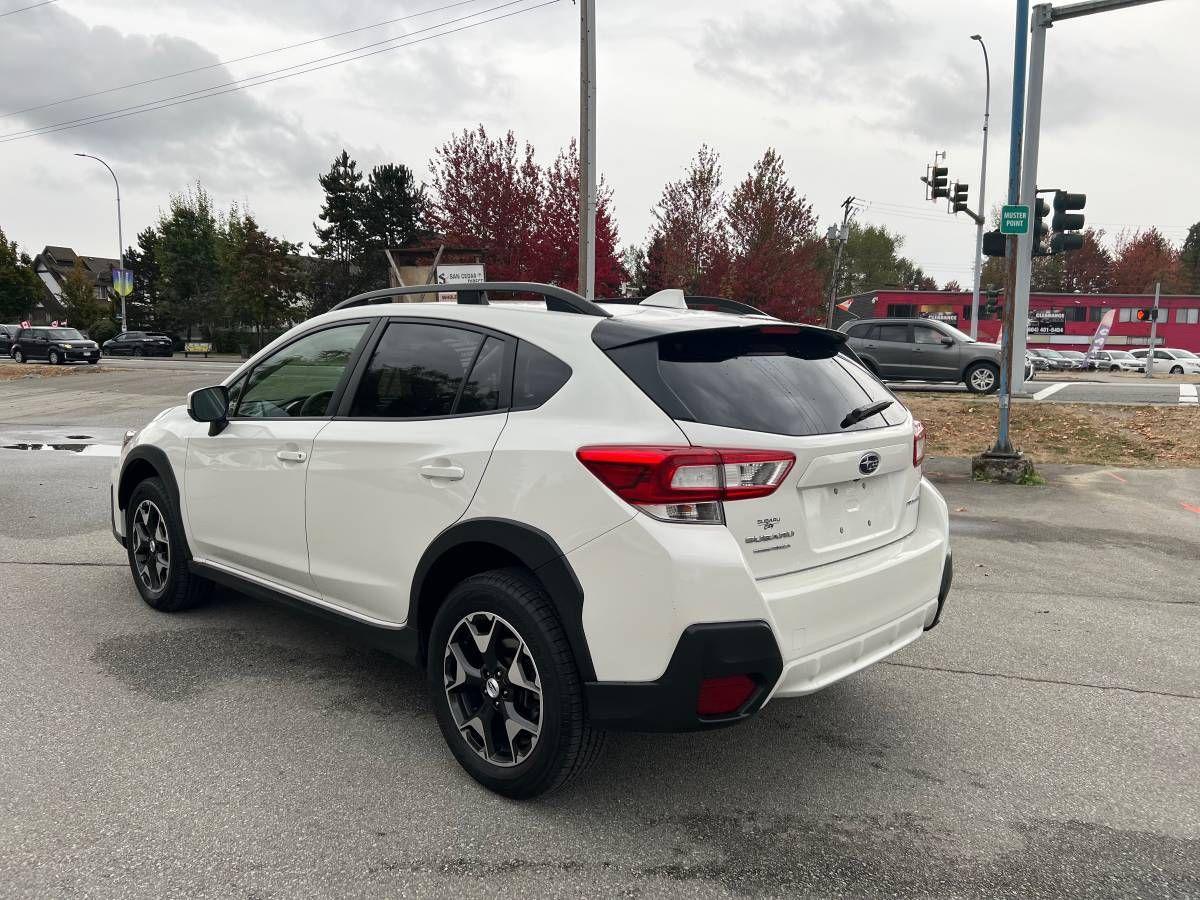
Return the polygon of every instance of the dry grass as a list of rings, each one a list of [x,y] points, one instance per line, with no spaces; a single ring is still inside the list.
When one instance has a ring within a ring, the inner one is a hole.
[[[1040,463],[1081,463],[1112,466],[1149,467],[1200,467],[1200,408],[1184,406],[1139,406],[1017,402],[1012,405],[1012,443]],[[902,400],[927,427],[927,452],[933,455],[969,457],[991,446],[996,438],[998,407],[995,398],[982,399],[930,394],[907,394]]]
[[[102,370],[95,366],[87,365],[70,365],[54,366],[34,364],[19,364],[0,365],[0,381],[16,381],[24,378],[57,377],[71,375],[77,372],[90,372],[94,374]]]

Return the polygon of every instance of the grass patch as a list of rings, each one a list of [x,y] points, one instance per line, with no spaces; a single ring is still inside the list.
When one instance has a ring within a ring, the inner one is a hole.
[[[26,378],[51,377],[60,377],[70,375],[80,371],[89,371],[93,373],[101,371],[97,366],[87,365],[66,365],[54,366],[35,364],[12,364],[10,365],[0,365],[0,381],[16,381]]]
[[[1193,406],[1140,406],[1013,402],[1011,420],[1011,442],[1038,463],[1079,463],[1112,466],[1147,467],[1200,467],[1200,408]],[[927,452],[933,455],[970,457],[990,447],[995,441],[999,407],[994,396],[986,399],[932,394],[907,394],[902,402],[927,426]]]

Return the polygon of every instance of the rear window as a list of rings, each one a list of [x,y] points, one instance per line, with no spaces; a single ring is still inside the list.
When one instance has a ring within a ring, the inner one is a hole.
[[[673,417],[718,426],[794,436],[837,433],[883,427],[904,421],[904,410],[887,389],[854,360],[839,352],[840,345],[819,333],[801,331],[781,334],[765,330],[744,328],[681,333],[612,351],[615,362]],[[843,429],[840,423],[852,410],[880,400],[893,400],[893,407]]]

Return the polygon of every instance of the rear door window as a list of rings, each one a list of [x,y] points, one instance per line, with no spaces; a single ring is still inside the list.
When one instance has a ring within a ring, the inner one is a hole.
[[[909,342],[909,326],[901,324],[884,324],[879,326],[878,334],[875,336],[878,341],[904,343]]]
[[[391,322],[374,351],[363,375],[350,410],[351,417],[400,419],[405,418],[426,418],[496,411],[503,406],[506,341],[474,331],[448,325],[407,322]]]
[[[838,352],[841,345],[819,334],[797,330],[784,333],[750,328],[733,330],[724,329],[667,336],[657,341],[659,386],[638,367],[625,369],[654,399],[664,386],[672,396],[663,406],[676,417],[711,425],[794,436],[836,433],[882,427],[904,421],[904,410],[888,391],[856,363]],[[840,424],[850,411],[879,400],[894,400],[886,411],[844,428]]]

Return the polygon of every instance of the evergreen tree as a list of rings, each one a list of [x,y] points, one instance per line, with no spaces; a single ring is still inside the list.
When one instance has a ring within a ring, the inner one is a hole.
[[[314,285],[313,312],[320,312],[359,291],[368,280],[359,265],[364,251],[365,230],[363,219],[367,190],[356,162],[344,150],[334,159],[328,172],[317,178],[326,195],[319,216],[324,226],[312,223],[319,243],[310,245],[318,259],[327,264],[317,268],[321,278]]]
[[[220,274],[218,260],[218,226],[211,197],[198,183],[193,190],[171,196],[168,212],[162,215],[157,230],[159,237],[155,245],[155,254],[161,275],[162,307],[165,319],[175,328],[184,331],[189,338],[194,327],[200,326],[211,335],[220,318]]]
[[[16,242],[10,242],[2,229],[0,229],[0,319],[6,322],[16,321],[21,317],[29,315],[41,294],[42,286],[34,271],[31,258],[27,254],[19,253]]]
[[[1181,249],[1180,256],[1180,278],[1183,289],[1189,293],[1200,294],[1200,221],[1190,227]]]
[[[374,167],[369,174],[362,200],[362,218],[363,237],[358,264],[368,282],[368,289],[386,287],[388,283],[388,265],[383,251],[413,243],[418,237],[418,226],[423,214],[425,203],[424,186],[416,183],[411,169],[401,164],[388,163]]]

